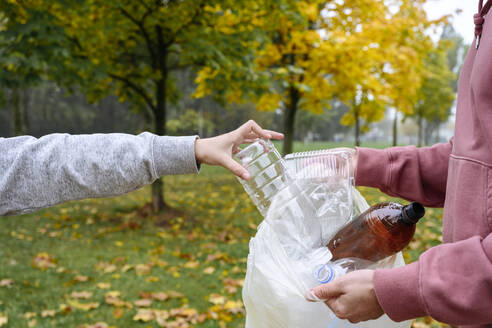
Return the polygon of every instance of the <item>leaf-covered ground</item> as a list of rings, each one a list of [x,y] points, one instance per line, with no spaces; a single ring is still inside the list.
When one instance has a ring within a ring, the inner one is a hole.
[[[253,236],[261,217],[235,178],[220,169],[205,168],[199,176],[178,176],[165,178],[166,198],[170,205],[187,213],[173,212],[168,226],[163,225],[162,218],[149,217],[142,207],[149,198],[150,187],[121,197],[73,202],[27,215],[0,218],[0,326],[17,327],[244,327],[244,311],[241,299],[241,287],[245,273],[249,239]],[[422,251],[440,242],[442,210],[429,209],[425,218],[418,225],[416,237],[405,253],[406,261],[415,261]],[[374,189],[362,188],[362,192],[371,205],[389,199]],[[414,327],[438,327],[442,325],[428,318],[414,322]]]

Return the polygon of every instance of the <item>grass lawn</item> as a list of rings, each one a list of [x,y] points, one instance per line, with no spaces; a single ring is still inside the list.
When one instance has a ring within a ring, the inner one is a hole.
[[[189,213],[185,216],[175,212],[168,226],[162,226],[159,218],[145,216],[142,207],[150,197],[150,187],[120,197],[72,202],[27,215],[0,218],[0,327],[106,327],[103,323],[111,327],[244,327],[244,312],[241,300],[241,284],[245,274],[249,240],[254,234],[261,217],[235,178],[222,169],[205,167],[199,176],[173,176],[165,178],[166,200],[173,207]],[[442,210],[428,209],[426,217],[418,225],[416,238],[405,252],[407,262],[416,260],[422,251],[440,243]],[[386,196],[373,189],[360,188],[370,204],[388,200]],[[427,318],[414,322],[414,327],[438,327],[442,325]]]

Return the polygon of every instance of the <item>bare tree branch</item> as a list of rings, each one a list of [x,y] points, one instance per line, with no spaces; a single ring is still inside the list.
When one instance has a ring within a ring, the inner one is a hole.
[[[124,83],[131,89],[141,96],[145,101],[147,103],[148,107],[144,107],[146,108],[146,112],[145,114],[146,118],[151,120],[153,117],[155,109],[156,108],[152,101],[152,98],[146,93],[144,89],[138,86],[129,79],[127,77],[123,77],[109,72],[109,76]]]
[[[146,0],[139,0],[139,1],[147,10],[148,11],[152,11],[152,8],[150,7],[149,6],[145,1]]]
[[[156,54],[153,46],[154,46],[147,31],[146,31],[144,26],[145,22],[145,20],[151,13],[152,12],[150,8],[146,6],[147,7],[147,11],[146,12],[140,20],[138,20],[135,18],[127,11],[122,7],[120,7],[120,10],[124,16],[128,18],[131,21],[138,27],[141,32],[143,37],[144,37],[151,59],[153,68],[156,68],[157,60]]]
[[[173,44],[176,38],[183,29],[196,23],[197,23],[197,18],[199,17],[199,13],[202,11],[205,6],[207,2],[206,0],[202,0],[199,5],[197,9],[191,18],[188,22],[183,24],[180,28],[178,28],[175,32],[167,41],[165,45],[167,47]]]

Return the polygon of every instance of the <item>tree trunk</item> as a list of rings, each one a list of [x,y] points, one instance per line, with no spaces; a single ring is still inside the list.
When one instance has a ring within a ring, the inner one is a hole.
[[[165,79],[162,79],[157,82],[156,94],[157,98],[157,107],[155,112],[154,129],[154,133],[160,136],[165,135],[166,109],[166,105],[165,101],[166,97],[166,83]],[[152,184],[152,204],[154,212],[162,212],[165,206],[164,197],[164,183],[161,177]]]
[[[13,128],[14,136],[18,136],[22,134],[21,131],[21,115],[20,102],[20,98],[19,89],[15,88],[12,91],[11,96],[10,103],[11,101],[12,110]]]
[[[440,126],[441,126],[440,122],[437,123],[436,132],[436,138],[435,143],[439,143],[440,141]]]
[[[167,97],[166,92],[166,84],[168,76],[167,65],[167,50],[161,47],[160,49],[159,68],[161,75],[160,79],[156,81],[156,96],[157,102],[154,114],[154,133],[160,136],[166,135],[166,101]],[[161,212],[165,209],[164,192],[164,183],[162,177],[152,184],[152,205],[154,212]],[[156,31],[161,42],[162,32],[160,28]]]
[[[283,152],[282,150],[284,156],[288,154],[292,153],[293,149],[294,129],[295,125],[295,118],[298,107],[299,97],[299,93],[297,89],[293,87],[289,88],[289,101],[288,105],[286,109],[287,111],[284,120],[284,136],[285,134],[283,145]]]
[[[12,91],[11,96],[12,114],[14,133],[15,136],[23,135],[27,134],[28,130],[28,112],[27,108],[28,104],[28,97],[26,89],[21,90],[20,88],[14,88]]]
[[[434,123],[431,123],[427,121],[425,123],[424,136],[423,141],[424,139],[424,145],[429,145],[431,136],[432,135],[432,131],[434,126]]]
[[[422,146],[422,142],[423,126],[423,119],[422,115],[419,115],[418,118],[418,147],[420,147]]]
[[[29,88],[25,88],[23,93],[23,105],[24,105],[21,110],[22,112],[22,130],[23,134],[28,134],[29,132],[29,114],[28,116],[30,105],[30,92]]]
[[[355,116],[355,144],[358,148],[360,145],[360,118],[358,109],[357,107],[354,114]]]
[[[392,145],[395,146],[397,146],[398,140],[398,112],[395,107],[395,115],[393,123],[393,141]]]
[[[204,138],[203,125],[203,110],[201,105],[199,110],[198,127],[198,135],[202,138]]]
[[[424,139],[424,145],[430,145],[430,144],[439,142],[440,138],[439,131],[441,123],[439,120],[433,120],[435,121],[431,122],[426,121],[425,127],[424,132],[425,130]]]

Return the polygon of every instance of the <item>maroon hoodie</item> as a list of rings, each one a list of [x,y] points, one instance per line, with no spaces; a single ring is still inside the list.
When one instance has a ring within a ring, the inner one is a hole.
[[[378,188],[387,194],[419,202],[427,206],[444,207],[443,226],[443,244],[432,248],[421,255],[418,261],[400,268],[376,271],[374,276],[375,292],[384,311],[394,320],[399,321],[429,315],[439,321],[455,325],[463,325],[473,327],[492,327],[492,10],[488,13],[492,4],[489,0],[479,15],[475,15],[476,39],[470,50],[463,66],[459,81],[455,136],[450,142],[422,148],[408,147],[397,147],[381,150],[359,148],[356,184]],[[478,49],[476,40],[480,39]]]

